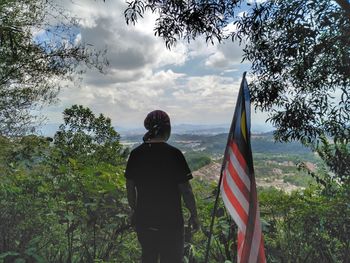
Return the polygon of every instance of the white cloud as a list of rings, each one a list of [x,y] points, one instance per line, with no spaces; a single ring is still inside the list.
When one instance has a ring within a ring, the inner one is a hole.
[[[188,58],[186,45],[180,43],[171,50],[166,49],[163,40],[154,36],[153,31],[154,22],[156,18],[154,14],[147,13],[139,24],[127,26],[125,21],[123,13],[126,7],[124,1],[105,1],[73,2],[69,1],[65,3],[68,9],[73,13],[80,17],[80,37],[78,38],[81,42],[90,44],[95,48],[100,50],[107,49],[107,55],[110,65],[106,75],[92,74],[86,78],[87,84],[93,84],[99,86],[109,84],[114,83],[130,81],[134,78],[141,78],[151,71],[155,71],[158,68],[170,65],[183,65]]]
[[[255,3],[259,4],[268,1],[266,0],[247,0],[247,3],[250,4],[255,4]]]
[[[209,67],[223,69],[227,69],[231,68],[236,65],[240,64],[242,59],[243,53],[242,47],[236,42],[232,42],[231,40],[226,40],[221,44],[216,46],[217,48],[214,53],[211,54],[207,59],[205,63],[205,65]]]
[[[97,49],[107,48],[107,58],[111,64],[105,75],[90,70],[85,74],[81,87],[73,86],[62,90],[59,96],[60,102],[46,110],[51,122],[61,122],[61,113],[63,109],[74,104],[81,104],[90,108],[97,113],[103,113],[107,116],[111,117],[114,124],[120,126],[137,126],[142,127],[144,117],[150,111],[156,109],[162,109],[169,113],[173,123],[191,123],[195,124],[226,123],[231,121],[238,91],[240,79],[211,74],[209,70],[218,70],[224,73],[236,71],[242,57],[242,48],[228,40],[219,45],[208,45],[202,37],[190,43],[179,41],[176,47],[170,50],[166,49],[163,40],[154,36],[153,27],[155,14],[146,14],[145,19],[135,26],[127,26],[123,15],[126,5],[121,0],[111,1],[80,1],[74,2],[66,0],[65,6],[80,17],[80,31],[75,40],[91,44]],[[192,63],[195,67],[206,69],[206,73],[197,72],[196,77],[185,70]],[[194,60],[200,60],[199,64],[194,64]],[[179,70],[183,66],[183,71]]]
[[[189,50],[189,54],[188,52],[189,57],[193,59],[193,58],[202,57],[207,57],[216,52],[217,48],[217,47],[206,42],[204,37],[199,36],[199,37],[189,43],[187,43],[187,46]]]

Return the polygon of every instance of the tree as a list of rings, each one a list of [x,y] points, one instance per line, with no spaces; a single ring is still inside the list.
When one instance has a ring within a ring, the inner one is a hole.
[[[244,51],[244,58],[252,61],[252,70],[254,77],[251,83],[252,98],[257,108],[269,112],[269,119],[277,129],[275,133],[275,139],[285,141],[298,140],[318,151],[332,171],[343,181],[347,181],[349,177],[348,172],[350,165],[347,161],[349,157],[350,121],[350,98],[349,94],[350,80],[350,20],[337,5],[329,1],[295,1],[268,1],[254,7],[251,12],[237,22],[238,32],[231,36],[246,39],[246,45]],[[332,140],[334,144],[328,144],[326,138]]]
[[[156,22],[155,29],[155,34],[163,38],[168,48],[176,44],[177,39],[185,39],[189,41],[203,34],[205,35],[207,41],[213,42],[216,40],[220,41],[225,38],[224,30],[226,26],[232,22],[236,9],[240,7],[241,0],[223,1],[214,0],[204,1],[172,1],[174,0],[164,1],[135,0],[128,2],[128,7],[124,12],[127,23],[136,23],[140,17],[142,18],[143,13],[149,10],[160,15]]]
[[[125,163],[125,159],[129,153],[120,143],[120,135],[115,130],[111,123],[111,119],[101,114],[97,117],[94,114],[89,108],[86,108],[81,105],[74,105],[69,108],[65,109],[63,113],[64,124],[60,125],[59,129],[54,136],[54,144],[66,160],[70,158],[75,159],[89,165],[93,165],[99,162],[104,162],[113,165],[121,165]]]
[[[50,196],[49,191],[47,176],[50,170],[46,160],[50,152],[49,140],[32,135],[14,139],[0,136],[0,193],[1,197],[0,206],[0,236],[2,237],[0,243],[0,261],[5,263],[10,262],[15,262],[15,258],[22,258],[22,262],[45,262],[39,254],[39,241],[38,236],[46,235],[55,221],[51,213],[55,200]],[[53,237],[53,233],[49,233]]]
[[[116,251],[115,239],[131,227],[128,221],[128,211],[125,189],[125,180],[123,175],[128,151],[123,148],[119,141],[120,137],[111,124],[111,119],[101,114],[97,117],[91,110],[80,105],[74,105],[64,110],[63,115],[64,122],[54,136],[54,151],[51,157],[52,173],[57,183],[54,188],[62,201],[58,211],[67,229],[66,233],[67,247],[67,262],[74,261],[75,257],[85,262],[91,262],[98,257],[106,261]],[[73,252],[80,246],[87,248],[77,253]],[[79,235],[79,242],[74,241]]]
[[[244,60],[249,60],[252,64],[252,74],[255,78],[251,85],[252,99],[258,109],[270,111],[270,120],[277,128],[276,138],[283,140],[295,139],[311,141],[324,133],[332,137],[349,138],[349,111],[350,99],[349,95],[350,77],[350,18],[346,16],[350,4],[345,1],[338,1],[344,9],[329,1],[307,1],[303,0],[283,1],[265,1],[249,9],[242,18],[235,16],[234,11],[241,6],[241,1],[192,1],[188,3],[181,1],[147,1],[137,0],[130,2],[125,12],[126,23],[135,22],[142,13],[149,9],[160,14],[155,26],[156,35],[162,36],[169,47],[175,44],[177,39],[184,38],[188,40],[196,38],[200,34],[204,34],[207,41],[220,40],[228,37],[245,42],[244,55]],[[225,28],[232,20],[238,27],[238,32],[225,33]]]
[[[49,0],[27,0],[21,1],[9,0],[0,2],[0,124],[0,135],[17,135],[24,134],[32,129],[35,119],[32,112],[45,105],[53,102],[60,88],[59,81],[72,79],[75,73],[81,74],[84,70],[84,66],[96,68],[101,71],[106,61],[101,60],[103,54],[75,41],[78,30],[77,20],[61,7]]]
[[[200,35],[204,35],[207,41],[213,42],[216,40],[220,41],[229,37],[226,26],[240,18],[237,15],[242,7],[246,8],[245,1],[248,6],[251,4],[247,1],[236,0],[232,1],[223,0],[225,1],[212,0],[206,1],[174,1],[170,0],[166,1],[133,0],[128,2],[128,6],[124,13],[127,23],[135,24],[141,18],[145,12],[150,11],[159,14],[155,27],[155,34],[163,38],[169,48],[174,45],[178,39],[185,39],[189,41],[196,38]],[[342,13],[350,18],[350,3],[346,0],[336,0],[337,4],[343,8]]]
[[[255,104],[260,109],[270,111],[270,120],[277,128],[276,139],[286,140],[295,139],[303,141],[312,141],[325,134],[332,137],[343,138],[349,138],[349,112],[350,98],[348,93],[350,84],[350,19],[344,16],[340,8],[329,1],[317,1],[319,2],[294,0],[295,1],[268,1],[253,8],[251,12],[237,22],[239,30],[233,37],[247,37],[244,58],[252,62],[252,70],[255,77],[251,84],[252,97]]]

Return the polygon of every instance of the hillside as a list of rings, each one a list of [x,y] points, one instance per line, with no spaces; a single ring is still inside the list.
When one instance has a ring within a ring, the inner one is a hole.
[[[286,192],[291,192],[291,191],[304,188],[304,187],[293,184],[282,178],[277,176],[272,172],[270,177],[266,178],[257,177],[256,180],[257,186],[265,188],[273,187],[280,190],[284,190]],[[221,163],[213,162],[193,172],[194,178],[201,181],[209,181],[213,182],[218,183],[220,174],[221,167]],[[293,175],[291,176],[297,177],[297,175]]]

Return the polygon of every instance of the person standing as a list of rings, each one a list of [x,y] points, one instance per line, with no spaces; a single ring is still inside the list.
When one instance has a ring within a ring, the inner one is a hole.
[[[196,232],[199,228],[199,224],[195,200],[189,180],[193,178],[187,163],[181,151],[165,142],[170,138],[171,126],[169,117],[164,111],[156,110],[149,113],[144,121],[144,125],[147,131],[143,138],[144,143],[131,151],[127,164],[125,173],[128,202],[134,214],[135,227],[140,245],[142,249],[142,263],[157,263],[159,258],[161,263],[179,263],[183,262],[184,245],[184,222],[181,203],[181,197],[183,198],[185,205],[190,212],[190,223]]]

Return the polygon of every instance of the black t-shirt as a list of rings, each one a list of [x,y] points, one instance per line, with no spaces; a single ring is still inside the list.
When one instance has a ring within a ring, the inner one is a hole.
[[[136,227],[173,228],[183,226],[183,220],[181,204],[181,196],[179,191],[178,184],[184,183],[192,178],[191,172],[183,155],[180,150],[166,143],[143,143],[131,152],[127,165],[125,173],[126,178],[134,181],[136,186],[137,194],[136,221]]]

